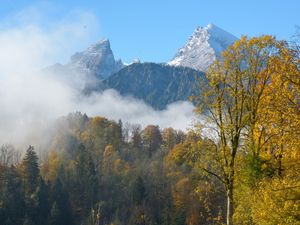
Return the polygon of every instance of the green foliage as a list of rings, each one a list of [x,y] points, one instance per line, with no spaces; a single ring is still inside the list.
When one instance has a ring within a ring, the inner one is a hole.
[[[18,151],[12,146],[5,145],[0,148],[0,224],[9,225],[27,224],[40,225],[120,225],[124,224],[135,225],[179,225],[224,224],[226,219],[226,196],[232,204],[229,213],[234,217],[227,224],[271,225],[276,224],[299,224],[299,159],[300,133],[299,94],[300,88],[298,59],[284,42],[278,42],[271,36],[251,39],[243,38],[224,53],[225,60],[215,63],[209,73],[210,88],[199,97],[202,102],[206,100],[208,104],[198,110],[211,110],[210,130],[194,130],[186,133],[169,128],[162,130],[157,126],[151,124],[142,129],[139,125],[130,125],[108,120],[103,117],[88,117],[84,114],[77,112],[61,118],[57,122],[57,129],[50,135],[51,141],[40,161],[32,146],[28,148],[22,161],[20,163]],[[132,64],[132,71],[120,71],[120,75],[125,73],[124,79],[132,85],[128,88],[134,88],[138,97],[146,98],[151,104],[155,100],[155,106],[160,109],[166,102],[175,100],[184,93],[192,94],[193,90],[185,90],[195,79],[188,68],[179,68],[174,71],[167,66],[159,66],[151,64]],[[172,81],[167,89],[163,85],[156,87],[152,93],[146,93],[135,85],[149,76],[154,76],[159,84],[179,76],[178,71],[182,72],[179,84]],[[141,66],[145,69],[139,80],[129,74]],[[168,99],[159,99],[160,94],[167,92]],[[270,52],[276,52],[274,58]]]
[[[142,132],[142,141],[145,147],[145,149],[148,153],[150,157],[151,157],[153,153],[157,150],[158,150],[162,143],[162,137],[158,126],[150,125],[148,125]]]
[[[73,224],[73,217],[69,200],[69,197],[67,192],[64,188],[60,180],[58,179],[57,179],[54,184],[51,191],[51,202],[52,202],[49,221],[51,225],[69,225]]]
[[[1,186],[0,197],[0,209],[1,215],[0,220],[0,224],[20,224],[24,217],[26,209],[24,196],[23,193],[23,183],[21,177],[13,166],[10,168],[6,168],[3,179],[5,184]]]
[[[75,178],[74,182],[76,193],[77,194],[73,197],[77,199],[78,203],[82,209],[81,210],[85,211],[87,210],[94,205],[96,197],[97,197],[97,189],[98,191],[97,184],[98,184],[96,174],[94,163],[91,154],[87,151],[83,145],[80,145],[75,161]]]
[[[146,192],[144,182],[143,180],[139,175],[133,184],[132,191],[133,199],[136,203],[140,205],[145,198],[146,196]]]
[[[22,165],[23,172],[24,176],[25,190],[28,194],[32,194],[36,189],[38,184],[39,172],[38,158],[37,155],[34,150],[33,146],[29,146],[29,147],[26,152],[26,154],[23,160]]]

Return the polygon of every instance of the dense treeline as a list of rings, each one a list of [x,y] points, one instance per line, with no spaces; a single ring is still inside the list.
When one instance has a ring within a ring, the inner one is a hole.
[[[291,46],[270,36],[249,39],[244,37],[224,52],[222,60],[216,62],[207,73],[209,83],[201,88],[203,95],[195,97],[194,102],[200,102],[196,109],[201,115],[202,124],[185,133],[169,128],[161,130],[158,126],[150,125],[143,128],[137,125],[124,124],[101,117],[90,118],[79,112],[71,114],[58,120],[55,133],[49,134],[51,141],[46,150],[37,155],[34,148],[30,145],[23,157],[11,145],[3,145],[0,150],[0,224],[70,225],[75,224],[98,225],[115,224],[141,225],[156,224],[176,225],[225,224],[300,224],[300,178],[299,169],[300,153],[300,100],[299,45]]]
[[[189,163],[184,163],[177,155],[186,147],[195,147],[200,138],[194,132],[186,133],[169,128],[161,131],[158,126],[150,125],[142,129],[138,126],[123,126],[121,122],[117,123],[101,117],[90,118],[80,113],[74,113],[60,119],[47,156],[39,160],[32,146],[28,148],[22,160],[16,150],[11,146],[1,146],[1,173],[0,224],[55,224],[59,225],[82,224],[180,224],[210,223],[221,220],[223,213],[224,198],[219,193],[223,190],[217,181],[209,183],[206,175],[200,173]]]

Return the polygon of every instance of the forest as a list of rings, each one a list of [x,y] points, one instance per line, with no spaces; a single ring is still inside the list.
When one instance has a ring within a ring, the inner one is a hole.
[[[196,104],[195,116],[198,120],[193,128],[185,132],[169,128],[162,129],[155,125],[142,126],[110,120],[101,116],[89,117],[83,112],[75,112],[57,119],[54,132],[49,135],[49,142],[43,151],[33,144],[20,150],[10,144],[3,144],[0,148],[0,225],[166,225],[239,224],[251,225],[300,224],[300,68],[300,55],[299,42],[288,43],[267,35],[253,38],[243,37],[224,52],[221,60],[216,60],[206,74],[207,82],[198,81],[201,95],[190,97]]]

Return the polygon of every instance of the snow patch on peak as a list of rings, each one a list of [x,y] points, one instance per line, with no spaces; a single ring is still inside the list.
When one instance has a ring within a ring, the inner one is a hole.
[[[220,57],[222,52],[230,45],[238,39],[231,34],[213,24],[209,24],[204,27],[197,27],[188,41],[186,45],[179,49],[178,53],[175,56],[168,64],[175,66],[179,66],[190,67],[205,72],[213,62],[216,59]]]
[[[124,63],[125,66],[128,66],[134,64],[140,64],[141,62],[142,61],[138,58],[135,58],[131,61],[133,62],[128,63]]]
[[[110,42],[108,38],[103,38],[98,42],[101,44],[107,43],[110,44]]]
[[[132,63],[141,63],[140,59],[139,58],[135,58],[135,60],[134,58]]]
[[[104,38],[105,39],[102,39],[99,41],[93,44],[89,47],[88,46],[87,51],[90,50],[94,50],[106,48],[110,48],[110,41],[108,39]]]
[[[125,66],[121,60],[115,60],[113,53],[111,49],[109,39],[101,39],[101,40],[93,44],[84,51],[75,53],[71,58],[69,65],[84,73],[95,76],[101,79],[106,78],[119,70]]]
[[[215,26],[215,25],[211,23],[207,25],[206,28],[209,29],[210,29]]]

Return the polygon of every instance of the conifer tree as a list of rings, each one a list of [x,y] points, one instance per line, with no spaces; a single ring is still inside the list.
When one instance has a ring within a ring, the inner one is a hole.
[[[39,174],[39,170],[38,157],[35,151],[33,146],[29,146],[29,147],[26,152],[25,156],[22,163],[23,175],[25,190],[26,194],[30,195],[31,194],[35,191],[38,185]]]

